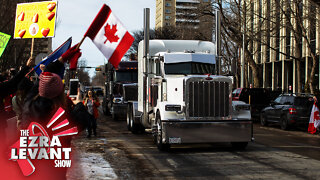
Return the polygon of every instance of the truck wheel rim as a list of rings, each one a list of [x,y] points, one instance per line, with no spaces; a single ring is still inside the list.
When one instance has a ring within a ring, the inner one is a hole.
[[[130,121],[131,117],[130,119],[130,113],[127,113],[127,119],[126,117],[127,123],[127,125],[130,126]]]

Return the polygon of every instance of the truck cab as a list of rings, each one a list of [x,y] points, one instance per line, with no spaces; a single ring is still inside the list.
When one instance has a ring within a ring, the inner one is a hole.
[[[245,147],[252,138],[252,124],[249,105],[242,103],[233,104],[231,95],[233,86],[231,77],[215,75],[216,61],[215,45],[211,42],[204,41],[184,40],[150,40],[149,58],[142,55],[143,43],[140,41],[138,55],[138,102],[132,102],[128,111],[129,116],[128,125],[132,132],[137,131],[137,129],[151,129],[152,134],[157,145],[160,150],[167,149],[172,144],[195,143],[230,142],[235,146],[240,146]]]

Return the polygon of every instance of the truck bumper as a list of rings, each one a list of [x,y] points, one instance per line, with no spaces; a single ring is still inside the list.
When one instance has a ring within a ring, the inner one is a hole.
[[[126,117],[127,110],[127,106],[129,106],[125,103],[126,104],[115,104],[114,102],[113,107],[113,113],[118,117]]]
[[[167,121],[163,121],[162,124],[163,129],[162,138],[164,143],[174,144],[187,143],[203,143],[226,142],[248,142],[253,140],[252,120],[230,120],[228,121],[223,121],[195,122]]]

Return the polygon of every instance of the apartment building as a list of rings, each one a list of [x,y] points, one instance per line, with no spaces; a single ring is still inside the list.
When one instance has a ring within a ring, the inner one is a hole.
[[[156,0],[156,29],[161,28],[165,26],[169,26],[182,27],[197,29],[202,28],[208,28],[206,29],[212,28],[213,24],[213,18],[210,16],[199,16],[198,9],[205,7],[211,7],[211,0]]]

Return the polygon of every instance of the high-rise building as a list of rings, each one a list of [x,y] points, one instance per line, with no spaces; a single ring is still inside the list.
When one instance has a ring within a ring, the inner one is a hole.
[[[199,12],[205,8],[211,7],[211,0],[156,0],[156,29],[158,29],[167,26],[171,26],[188,28],[199,29],[205,29],[211,32],[207,36],[211,36],[213,24],[213,17],[208,15],[202,16]]]

